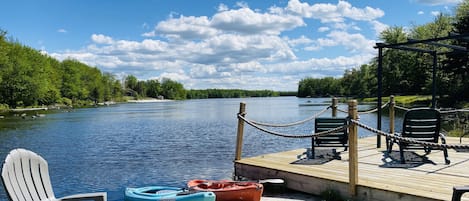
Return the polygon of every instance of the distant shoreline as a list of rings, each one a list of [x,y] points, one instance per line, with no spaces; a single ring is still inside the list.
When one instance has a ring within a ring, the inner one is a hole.
[[[10,109],[10,111],[15,112],[22,112],[31,111],[35,111],[48,110],[48,108],[46,107],[42,107],[40,108],[20,108]]]
[[[143,99],[141,100],[127,100],[128,103],[145,103],[160,102],[170,102],[174,100],[166,99]]]

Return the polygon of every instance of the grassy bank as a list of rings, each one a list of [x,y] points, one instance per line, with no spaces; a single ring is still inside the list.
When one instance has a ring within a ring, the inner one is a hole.
[[[428,95],[424,96],[420,95],[413,95],[411,96],[394,96],[394,100],[397,105],[410,106],[431,106],[432,96]],[[371,98],[365,98],[360,101],[367,102],[375,102],[377,101],[377,97],[373,97]],[[382,102],[384,103],[389,101],[390,97],[388,96],[386,97],[382,97]]]

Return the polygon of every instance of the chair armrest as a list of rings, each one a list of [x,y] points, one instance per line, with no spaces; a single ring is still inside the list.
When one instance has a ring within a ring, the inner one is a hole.
[[[456,186],[452,188],[454,189],[453,190],[452,201],[461,201],[461,198],[464,193],[469,192],[469,186]]]
[[[99,192],[95,193],[91,193],[77,194],[64,197],[57,199],[60,201],[87,201],[91,200],[98,201],[107,201],[107,193],[105,192]]]
[[[443,133],[439,133],[442,143],[442,144],[446,144],[446,138],[444,134]]]

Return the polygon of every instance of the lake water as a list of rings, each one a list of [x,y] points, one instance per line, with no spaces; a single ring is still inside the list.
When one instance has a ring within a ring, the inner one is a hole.
[[[108,200],[123,200],[125,187],[138,187],[154,185],[185,187],[185,183],[192,179],[231,179],[233,172],[233,162],[236,142],[237,116],[240,102],[246,102],[247,119],[272,123],[291,123],[311,117],[327,106],[298,106],[306,101],[319,102],[330,101],[329,98],[304,99],[293,97],[275,97],[271,98],[216,99],[193,100],[151,103],[137,103],[119,104],[107,107],[80,109],[69,111],[48,111],[45,117],[35,118],[8,117],[0,120],[0,157],[2,162],[10,150],[16,148],[24,148],[34,151],[48,160],[52,184],[57,197],[78,193],[102,191],[108,192]],[[256,130],[246,124],[244,138],[243,157],[309,147],[311,143],[310,139],[296,139],[277,137]],[[294,134],[311,134],[313,121],[298,126],[280,129],[275,131]],[[376,128],[376,113],[360,115],[360,121]],[[374,135],[359,129],[360,137]],[[0,200],[7,200],[5,192],[0,190]],[[358,108],[365,110],[376,106],[371,105],[362,105]],[[383,117],[383,128],[387,128],[388,117]],[[331,116],[330,110],[321,116]],[[346,105],[340,105],[341,109],[347,110]],[[338,113],[341,117],[347,115]]]

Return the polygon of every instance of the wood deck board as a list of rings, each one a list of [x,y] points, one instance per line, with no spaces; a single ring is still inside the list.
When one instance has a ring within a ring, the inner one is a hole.
[[[442,151],[438,150],[434,150],[427,156],[428,160],[433,162],[410,168],[394,167],[392,168],[384,167],[385,161],[389,162],[391,159],[385,157],[384,148],[376,149],[376,137],[365,138],[359,139],[358,151],[358,184],[359,188],[377,189],[387,194],[394,193],[397,195],[387,195],[390,199],[399,198],[403,195],[408,195],[424,198],[421,200],[450,200],[453,186],[469,185],[469,152],[457,152],[453,149],[448,150],[451,163],[450,165],[445,165]],[[319,190],[335,184],[339,187],[344,188],[344,183],[348,186],[348,152],[341,152],[342,160],[334,160],[318,165],[290,164],[297,160],[296,156],[302,153],[305,149],[297,149],[288,151],[247,158],[235,161],[235,167],[238,175],[240,176],[247,171],[242,168],[254,168],[262,173],[262,169],[266,169],[270,174],[287,175],[291,177],[302,177],[292,179],[300,189],[295,190],[305,191],[307,189]],[[322,187],[306,186],[304,185],[317,185],[307,181],[301,181],[305,178],[318,179],[313,181],[318,181],[326,183]],[[459,138],[447,138],[447,144],[459,144]],[[419,155],[424,155],[423,151],[415,150],[414,152]],[[469,201],[469,195],[464,195],[463,200]],[[464,139],[463,144],[469,144],[469,140]],[[398,151],[398,146],[394,145],[393,150]],[[314,194],[318,194],[321,192],[307,192]],[[343,150],[338,147],[338,151]]]

